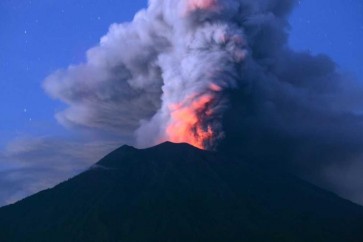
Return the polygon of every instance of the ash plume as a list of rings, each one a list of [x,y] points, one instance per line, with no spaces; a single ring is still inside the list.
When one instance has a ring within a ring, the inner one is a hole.
[[[288,46],[289,14],[297,1],[291,0],[150,0],[148,8],[138,12],[132,22],[123,24],[113,24],[98,46],[89,50],[86,63],[58,71],[47,78],[44,84],[45,92],[69,105],[68,109],[57,114],[58,121],[67,126],[95,129],[119,134],[123,138],[140,147],[151,146],[166,140],[177,142],[187,142],[201,148],[214,149],[241,155],[247,159],[291,170],[329,188],[336,187],[334,175],[326,172],[338,166],[347,167],[361,162],[363,142],[362,87],[358,82],[340,72],[334,62],[325,55],[313,55],[307,52],[295,52]],[[363,198],[351,197],[356,200]]]
[[[138,13],[132,23],[111,26],[109,33],[101,39],[100,45],[90,50],[87,55],[87,62],[55,73],[48,78],[43,86],[50,95],[63,101],[70,105],[69,109],[57,114],[57,118],[63,125],[82,126],[116,131],[123,135],[136,134],[135,142],[142,147],[150,146],[166,140],[191,143],[201,148],[211,148],[224,136],[221,120],[228,101],[223,94],[224,90],[237,87],[238,77],[238,70],[247,57],[247,44],[243,29],[233,19],[238,15],[235,2],[195,1],[150,1],[149,8]]]

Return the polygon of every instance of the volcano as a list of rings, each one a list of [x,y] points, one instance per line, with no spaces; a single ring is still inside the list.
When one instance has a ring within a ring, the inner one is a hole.
[[[278,171],[261,169],[257,166],[216,153],[201,150],[187,144],[176,144],[168,142],[151,148],[141,150],[128,146],[123,146],[108,155],[83,173],[50,189],[40,192],[17,203],[0,209],[0,242],[34,241],[38,242],[95,241],[164,241],[177,242],[210,241],[267,242],[278,241],[311,242],[320,241],[359,242],[363,241],[363,208],[291,175]]]

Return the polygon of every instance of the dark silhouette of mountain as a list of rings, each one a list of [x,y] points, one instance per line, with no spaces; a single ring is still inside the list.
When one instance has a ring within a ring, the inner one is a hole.
[[[142,151],[129,146],[123,146],[108,155],[87,171],[53,188],[41,192],[12,205],[0,208],[0,242],[33,242],[92,242],[132,242],[236,242],[363,242],[363,208],[288,174],[271,170],[260,170],[252,165],[238,161],[232,161],[218,154],[200,150],[186,144],[174,144],[168,142]]]

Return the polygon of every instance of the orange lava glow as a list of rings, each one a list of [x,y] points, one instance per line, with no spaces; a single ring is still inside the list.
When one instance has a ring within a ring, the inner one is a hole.
[[[212,83],[211,85],[210,83],[210,89],[213,91],[218,92],[222,91],[222,88],[216,84]]]
[[[208,105],[212,102],[213,98],[211,95],[204,95],[200,97],[178,104],[172,105],[169,107],[171,112],[171,120],[166,130],[167,140],[178,143],[185,142],[190,144],[201,149],[206,149],[205,145],[206,141],[210,140],[213,136],[213,131],[211,126],[203,127],[200,118],[202,116],[208,116],[212,114],[212,110],[208,110]]]
[[[188,10],[191,11],[197,10],[200,9],[206,9],[204,10],[210,9],[214,9],[217,5],[216,0],[188,0]]]

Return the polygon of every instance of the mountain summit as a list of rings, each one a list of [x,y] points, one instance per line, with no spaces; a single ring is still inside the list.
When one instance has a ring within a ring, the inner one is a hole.
[[[219,154],[200,150],[187,144],[175,144],[168,142],[152,148],[141,150],[128,146],[123,146],[108,155],[85,172],[53,188],[41,192],[12,205],[0,208],[0,242],[7,242],[59,242],[77,241],[88,242],[132,242],[140,241],[171,242],[258,242],[326,242],[363,242],[363,208],[295,177],[284,173],[262,170],[241,161],[232,161]]]

